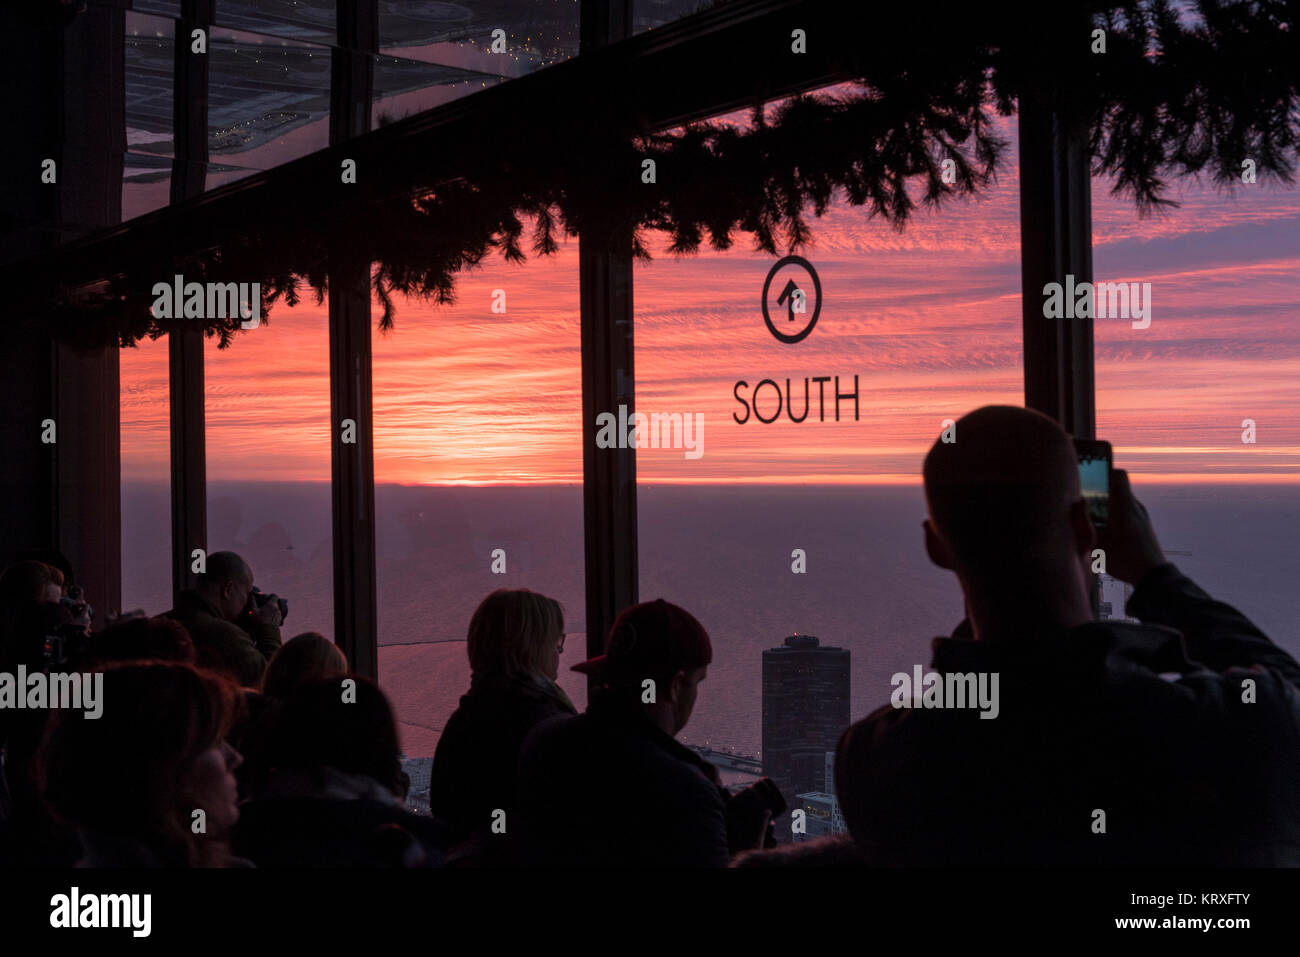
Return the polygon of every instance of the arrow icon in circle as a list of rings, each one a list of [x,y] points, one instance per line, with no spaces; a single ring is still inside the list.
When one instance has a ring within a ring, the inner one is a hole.
[[[806,338],[817,323],[822,303],[822,289],[820,281],[812,265],[801,257],[792,254],[777,261],[769,270],[763,285],[759,304],[766,327],[777,340],[786,344],[795,344]],[[776,302],[777,307],[785,306],[787,313],[787,323],[778,325],[773,316],[771,293],[774,282],[783,268],[792,265],[797,266],[809,275],[807,280],[800,282],[788,278]],[[799,327],[798,331],[782,332],[781,328],[793,329]],[[810,310],[808,299],[811,292],[813,300]],[[795,324],[796,314],[804,321]],[[811,319],[804,314],[811,311]],[[812,284],[811,288],[806,283],[809,279]]]
[[[787,282],[777,301],[778,305],[787,304],[787,318],[789,322],[794,320],[796,302],[804,294],[791,278]]]

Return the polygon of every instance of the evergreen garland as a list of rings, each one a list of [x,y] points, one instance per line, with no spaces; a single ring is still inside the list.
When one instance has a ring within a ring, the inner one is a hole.
[[[559,236],[589,235],[609,250],[647,260],[646,231],[663,232],[676,255],[732,248],[738,232],[750,235],[755,249],[773,254],[806,246],[812,234],[807,213],[822,217],[836,195],[902,229],[918,205],[939,206],[953,198],[976,196],[997,176],[1008,146],[993,133],[994,116],[1013,114],[1018,98],[1049,85],[1071,114],[1087,119],[1095,174],[1113,176],[1115,192],[1132,199],[1143,216],[1173,204],[1166,194],[1169,179],[1207,171],[1221,187],[1238,183],[1244,158],[1254,160],[1260,178],[1292,183],[1297,147],[1298,0],[1200,1],[1187,23],[1165,0],[1083,3],[1094,27],[1106,31],[1106,54],[1092,55],[1083,36],[1067,64],[1032,30],[1012,30],[992,16],[933,29],[933,52],[923,64],[882,60],[846,94],[799,95],[770,110],[755,105],[747,129],[715,121],[648,136],[592,116],[522,150],[470,144],[472,176],[389,196],[361,211],[322,207],[295,224],[261,223],[204,254],[134,264],[120,277],[19,308],[74,344],[130,343],[197,320],[156,320],[150,314],[152,282],[179,272],[189,281],[261,281],[263,322],[277,301],[296,305],[304,282],[322,303],[327,291],[330,236],[370,258],[372,288],[382,307],[380,329],[392,329],[398,295],[454,304],[456,274],[496,251],[511,263],[556,252]],[[202,323],[226,347],[240,326],[234,318]],[[1060,30],[1079,6],[1064,4],[1048,15],[1048,28]],[[656,161],[657,184],[641,183],[642,160]],[[945,159],[953,161],[953,183],[942,179]],[[525,237],[524,219],[536,223]]]

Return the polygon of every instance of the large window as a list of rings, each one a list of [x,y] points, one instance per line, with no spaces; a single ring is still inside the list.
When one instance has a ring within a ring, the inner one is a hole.
[[[1143,314],[1095,319],[1097,434],[1113,444],[1116,465],[1129,471],[1137,493],[1147,506],[1169,557],[1215,597],[1239,607],[1282,647],[1300,655],[1300,596],[1295,587],[1300,564],[1294,544],[1300,524],[1300,338],[1293,320],[1300,305],[1300,275],[1296,270],[1300,202],[1294,192],[1259,184],[1239,185],[1231,195],[1186,181],[1173,194],[1183,205],[1155,219],[1139,220],[1130,201],[1111,197],[1109,180],[1093,180],[1094,281],[1138,285]]]
[[[930,638],[949,633],[964,615],[957,580],[930,564],[923,549],[920,463],[945,423],[985,403],[1023,404],[1017,181],[1007,175],[980,200],[919,213],[902,233],[838,198],[825,217],[811,220],[815,244],[799,254],[810,267],[754,251],[743,233],[731,250],[675,259],[659,246],[653,262],[636,264],[636,404],[641,413],[692,416],[704,429],[699,448],[641,449],[637,460],[641,598],[673,600],[697,616],[713,637],[714,661],[682,741],[758,757],[794,806],[796,793],[825,790],[824,755],[803,754],[800,773],[791,772],[782,751],[831,751],[842,727],[888,701],[891,674],[930,662]],[[851,696],[836,676],[832,695],[813,673],[836,655],[829,651],[798,666],[813,684],[791,690],[778,656],[764,655],[796,634],[816,636],[820,648],[848,649],[851,657]],[[799,313],[794,290],[804,292],[804,311]],[[1000,133],[1014,143],[1014,124]]]
[[[207,184],[211,187],[257,170],[265,170],[324,148],[329,144],[331,53],[329,46],[213,26],[210,37],[208,117],[209,152],[215,178]]]
[[[328,313],[310,294],[292,310],[281,302],[258,327],[239,332],[228,349],[219,349],[216,337],[205,342],[208,551],[234,550],[253,567],[256,587],[288,599],[290,612],[282,628],[284,639],[311,630],[333,639],[333,600],[330,465]]]
[[[174,21],[168,18],[126,11],[124,63],[126,146],[123,174],[122,220],[126,221],[167,205],[170,200],[171,169],[174,146],[173,115]]]
[[[167,338],[143,339],[133,347],[120,350],[120,414],[122,583],[121,610],[142,610],[151,615],[161,614],[172,606],[170,504],[169,346]]]
[[[399,297],[394,331],[374,334],[373,354],[380,681],[397,708],[407,755],[432,756],[441,728],[470,684],[465,639],[469,619],[482,598],[494,589],[526,587],[553,597],[564,607],[568,638],[561,663],[560,684],[579,706],[585,701],[585,679],[566,669],[585,656],[585,584],[583,540],[581,414],[577,242],[571,240],[552,257],[530,257],[525,265],[512,265],[494,254],[480,267],[457,276],[456,303],[447,307]]]

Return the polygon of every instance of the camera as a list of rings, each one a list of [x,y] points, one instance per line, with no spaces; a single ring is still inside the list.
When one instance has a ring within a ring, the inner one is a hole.
[[[89,639],[89,632],[93,609],[84,599],[84,593],[79,586],[70,586],[57,603],[43,603],[32,610],[33,617],[29,620],[33,630],[29,633],[40,638],[40,651],[43,668],[50,669],[64,665],[84,648]]]
[[[64,665],[84,648],[88,641],[88,635],[83,627],[74,623],[62,623],[47,629],[42,642],[42,661],[46,670],[56,668]]]
[[[262,592],[254,586],[251,593],[251,597],[255,605],[259,608],[263,606],[270,600],[272,596]],[[288,604],[286,599],[278,597],[276,599],[280,613],[282,622],[287,618],[288,610]]]
[[[85,599],[83,591],[80,586],[73,585],[68,587],[67,594],[59,599],[59,604],[66,609],[73,622],[88,629],[93,617],[93,609]]]

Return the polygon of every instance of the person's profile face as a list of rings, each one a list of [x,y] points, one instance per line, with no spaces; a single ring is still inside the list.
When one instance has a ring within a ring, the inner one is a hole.
[[[223,838],[230,834],[238,818],[238,785],[233,772],[243,761],[238,752],[226,742],[222,741],[205,750],[186,765],[182,772],[181,794],[186,828],[190,823],[190,816],[195,808],[205,811],[207,833]]]
[[[227,582],[226,591],[227,602],[223,612],[226,618],[230,620],[235,620],[247,609],[253,586],[253,579],[251,573],[246,579],[234,578]]]
[[[698,694],[698,687],[707,675],[707,665],[688,671],[679,672],[674,681],[675,691],[673,706],[675,721],[678,733],[684,728],[694,709]]]
[[[555,640],[547,642],[542,660],[542,669],[545,676],[554,682],[558,679],[559,664],[565,637],[562,632]]]

